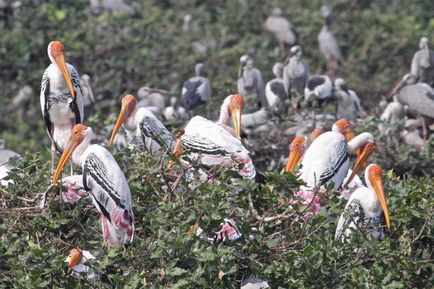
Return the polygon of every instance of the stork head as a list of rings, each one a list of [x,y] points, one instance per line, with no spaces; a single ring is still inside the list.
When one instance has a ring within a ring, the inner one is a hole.
[[[359,172],[362,166],[366,164],[367,160],[376,148],[376,142],[373,140],[367,140],[357,151],[357,157],[354,163],[354,167],[353,168],[352,173],[345,184],[344,183],[344,187],[348,185],[353,179],[355,175]]]
[[[333,124],[332,129],[332,131],[342,133],[340,134],[344,135],[347,142],[354,138],[354,131],[353,133],[352,127],[349,121],[345,118],[341,118]]]
[[[48,46],[48,55],[52,63],[58,67],[62,74],[69,88],[72,97],[74,98],[75,96],[75,92],[73,88],[72,82],[68,71],[67,68],[64,55],[64,47],[63,43],[57,40],[50,42]]]
[[[375,192],[378,198],[383,211],[387,226],[388,229],[390,229],[390,221],[389,212],[385,196],[383,183],[382,178],[382,167],[376,164],[371,164],[366,168],[365,173],[365,179],[368,184],[368,187],[370,183],[370,185]]]
[[[71,156],[74,151],[83,141],[88,134],[92,134],[92,129],[81,124],[76,124],[71,131],[71,135],[65,147],[60,159],[53,177],[53,184],[56,185],[59,177],[61,173],[64,166]]]
[[[244,104],[244,99],[241,95],[237,94],[233,94],[229,96],[230,100],[230,102],[228,108],[228,112],[231,117],[233,127],[238,137],[240,137],[241,133],[241,115]]]
[[[196,76],[200,76],[203,75],[204,65],[203,63],[197,63],[195,66],[195,72]]]
[[[302,156],[303,156],[305,148],[305,137],[303,136],[296,136],[293,140],[290,145],[290,151],[287,163],[285,169],[286,172],[291,172],[294,170]]]
[[[82,250],[79,248],[73,248],[70,252],[70,253],[66,261],[68,262],[68,267],[72,269],[72,268],[80,263],[81,263],[82,257],[83,257]]]
[[[127,119],[133,114],[136,108],[136,104],[137,104],[136,98],[132,95],[128,94],[129,95],[125,95],[122,99],[121,105],[121,109],[115,125],[110,139],[109,142],[109,146],[111,146],[117,133],[121,126],[125,121]]]
[[[301,46],[297,45],[291,47],[289,53],[289,57],[295,56],[299,58],[302,56],[302,50]]]

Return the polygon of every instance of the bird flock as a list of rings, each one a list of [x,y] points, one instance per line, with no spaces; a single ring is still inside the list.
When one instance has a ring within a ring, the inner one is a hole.
[[[184,82],[180,98],[171,96],[170,106],[165,107],[165,97],[156,90],[144,87],[137,93],[142,103],[130,93],[122,97],[119,114],[107,144],[94,144],[95,134],[91,127],[84,124],[91,111],[91,104],[95,102],[88,75],[80,79],[76,67],[66,62],[64,44],[57,40],[50,42],[47,49],[50,64],[42,76],[40,99],[42,114],[51,143],[50,173],[52,186],[57,186],[60,179],[62,188],[61,197],[62,202],[76,203],[80,198],[88,195],[101,216],[102,239],[110,246],[127,245],[133,242],[135,230],[134,206],[127,179],[111,152],[119,137],[118,132],[123,131],[126,146],[145,151],[155,158],[166,158],[167,170],[176,172],[176,166],[196,169],[199,174],[183,175],[187,178],[212,181],[213,167],[223,167],[237,173],[240,178],[254,181],[259,186],[266,184],[266,177],[254,167],[255,158],[245,146],[245,136],[270,129],[276,120],[287,114],[289,107],[294,114],[305,115],[299,122],[304,123],[306,117],[314,120],[315,126],[303,134],[296,134],[290,146],[284,172],[293,173],[304,183],[294,195],[301,203],[311,207],[312,214],[322,208],[324,191],[328,189],[339,191],[348,202],[338,222],[334,238],[344,241],[360,227],[369,229],[369,238],[383,238],[391,225],[388,206],[382,180],[382,168],[376,164],[369,164],[369,156],[374,152],[377,145],[373,135],[366,131],[354,137],[353,126],[357,120],[365,117],[366,113],[358,96],[339,75],[339,63],[343,56],[338,41],[332,31],[332,8],[326,5],[321,8],[324,24],[318,35],[318,46],[327,64],[327,74],[311,76],[309,67],[303,58],[303,50],[296,27],[283,16],[281,9],[275,8],[264,24],[265,29],[276,36],[279,48],[289,50],[286,60],[271,67],[275,78],[265,83],[261,73],[254,65],[254,58],[250,55],[242,55],[236,81],[237,91],[223,99],[218,117],[215,121],[203,116],[203,108],[213,98],[210,80],[204,76],[204,64],[196,63],[194,76]],[[389,121],[408,115],[422,128],[422,141],[418,145],[423,145],[434,117],[434,52],[429,49],[429,39],[422,37],[411,64],[410,72],[390,91],[381,119]],[[91,253],[76,248],[68,258],[69,267],[81,272],[85,269],[80,258],[95,258]],[[334,123],[329,132],[316,121],[327,117],[323,106],[329,103],[335,104],[335,111],[330,118]],[[163,123],[175,119],[186,123],[175,136]],[[70,176],[62,176],[62,170],[70,162]],[[8,174],[9,167],[2,165],[1,178]],[[364,168],[364,182],[359,178],[358,172]],[[381,126],[380,132],[387,134],[387,127]],[[46,195],[40,205],[46,207]],[[60,156],[55,167],[57,152]],[[3,186],[11,183],[2,181]],[[90,101],[83,96],[88,94]]]

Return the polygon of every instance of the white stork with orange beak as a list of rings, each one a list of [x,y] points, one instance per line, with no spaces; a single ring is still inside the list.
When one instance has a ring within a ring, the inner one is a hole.
[[[138,145],[140,147],[144,147],[147,151],[153,155],[167,151],[173,151],[175,142],[171,134],[168,130],[154,114],[148,109],[144,107],[137,108],[137,103],[136,98],[132,95],[127,95],[122,98],[121,109],[110,139],[109,144],[111,146],[121,125],[125,127],[127,143],[134,145]]]
[[[92,129],[81,124],[78,124],[74,126],[57,167],[53,179],[53,184],[56,184],[64,166],[71,156],[74,163],[82,167],[83,175],[83,186],[89,193],[95,206],[101,215],[103,239],[111,245],[127,245],[132,242],[134,233],[134,217],[132,209],[132,203],[130,190],[125,176],[115,160],[108,150],[99,145],[89,145],[94,136]]]
[[[211,166],[216,165],[225,165],[227,166],[240,164],[241,168],[237,171],[244,179],[254,179],[257,173],[250,157],[249,152],[243,145],[239,137],[241,128],[241,112],[244,102],[243,96],[237,94],[233,94],[225,98],[221,107],[220,116],[217,122],[213,122],[200,116],[196,116],[191,119],[185,128],[184,134],[177,140],[174,152],[176,157],[180,156],[184,150],[189,153],[192,159],[196,159],[202,164]],[[226,125],[231,117],[234,129]]]
[[[390,221],[389,212],[384,192],[382,177],[382,170],[380,166],[376,164],[370,164],[365,170],[365,181],[367,186],[359,188],[353,192],[342,214],[339,219],[335,235],[335,239],[339,239],[343,240],[347,237],[351,235],[352,231],[357,229],[367,233],[368,236],[374,238],[382,238],[384,235],[384,228],[386,224],[388,229],[390,229]]]
[[[84,115],[84,103],[79,75],[74,67],[70,64],[65,62],[64,53],[64,45],[59,41],[51,41],[48,46],[48,53],[51,63],[44,72],[41,83],[40,103],[42,112],[46,125],[47,132],[52,142],[51,149],[51,174],[53,173],[54,167],[54,161],[56,150],[62,153],[70,136],[71,130],[75,124],[82,123]]]
[[[309,188],[313,188],[320,187],[330,181],[334,182],[334,188],[337,189],[341,186],[349,170],[349,156],[357,154],[358,156],[355,163],[353,171],[347,181],[347,185],[352,180],[366,160],[373,151],[376,145],[372,135],[365,132],[353,138],[352,128],[347,121],[343,119],[335,123],[331,131],[324,133],[317,137],[303,155],[303,151],[299,149],[302,146],[298,145],[298,149],[290,153],[286,170],[289,171],[293,170],[302,156],[303,156],[300,179],[304,181]]]

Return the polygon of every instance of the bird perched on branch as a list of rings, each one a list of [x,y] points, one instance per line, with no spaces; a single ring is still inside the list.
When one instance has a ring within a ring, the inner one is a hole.
[[[332,16],[332,11],[331,7],[327,5],[323,5],[321,8],[321,12],[324,20],[324,24],[318,36],[318,40],[319,48],[321,52],[326,60],[327,64],[327,71],[330,75],[334,75],[337,71],[339,67],[339,61],[342,57],[341,49],[338,42],[336,38],[331,30]]]
[[[166,151],[172,151],[175,143],[171,134],[161,122],[150,110],[145,107],[137,108],[137,103],[136,98],[132,95],[127,95],[122,98],[121,111],[120,112],[112,133],[109,144],[111,146],[120,127],[123,126],[125,130],[127,143],[130,145],[136,145],[140,147],[144,147],[151,155],[162,154]]]
[[[428,38],[422,37],[419,42],[419,50],[414,54],[411,65],[411,73],[416,77],[416,81],[426,83],[429,85],[434,85],[434,51],[429,49],[429,43]]]
[[[339,219],[335,235],[335,239],[344,239],[352,234],[352,231],[358,229],[372,238],[382,238],[384,235],[384,227],[390,228],[390,222],[389,211],[384,192],[382,177],[382,168],[376,164],[370,164],[365,170],[365,177],[366,187],[362,187],[355,190],[348,201],[342,214]]]
[[[274,8],[271,13],[266,20],[264,24],[265,29],[269,31],[274,34],[279,43],[279,47],[283,49],[285,44],[291,46],[297,43],[298,39],[298,32],[296,27],[284,17],[282,15],[282,10],[279,8]]]
[[[40,103],[43,116],[45,121],[47,132],[52,142],[51,149],[51,174],[53,173],[54,167],[54,161],[56,150],[62,152],[70,136],[71,130],[75,124],[82,123],[84,115],[84,103],[79,74],[75,68],[70,64],[65,62],[64,51],[64,46],[62,42],[56,40],[49,43],[47,51],[51,63],[44,72],[41,83]]]
[[[195,67],[195,76],[189,79],[183,84],[182,93],[182,101],[185,108],[191,111],[199,106],[208,102],[210,98],[211,94],[211,87],[209,79],[203,76],[203,71],[204,67],[203,63],[198,63]]]
[[[95,206],[101,215],[101,219],[103,238],[110,245],[128,245],[133,241],[134,231],[134,215],[132,209],[132,203],[130,190],[125,176],[114,158],[107,149],[99,145],[89,145],[94,136],[92,129],[81,124],[76,124],[72,130],[71,135],[66,145],[55,172],[53,179],[53,184],[57,184],[63,168],[70,157],[74,163],[81,166],[83,174],[83,187],[90,195]]]

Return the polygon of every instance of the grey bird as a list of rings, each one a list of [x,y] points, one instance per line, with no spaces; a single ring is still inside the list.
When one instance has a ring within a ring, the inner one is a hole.
[[[275,63],[272,70],[275,78],[267,82],[265,89],[265,92],[268,103],[269,106],[273,108],[278,108],[279,111],[282,110],[285,105],[285,101],[288,99],[288,95],[285,90],[285,86],[282,78],[283,68],[283,63]]]
[[[13,160],[20,158],[20,154],[19,154],[14,151],[5,148],[5,144],[4,140],[0,140],[0,186],[6,186],[10,184],[14,184],[12,180],[4,180],[9,174],[10,171],[14,166],[9,162]]]
[[[289,60],[287,65],[284,67],[283,78],[285,86],[285,90],[289,95],[289,92],[295,92],[300,94],[303,93],[307,80],[309,76],[309,68],[305,61],[302,58],[302,48],[298,45],[291,47],[288,57]]]
[[[426,83],[416,83],[416,77],[412,74],[406,74],[403,79],[394,90],[393,96],[394,100],[399,102],[403,105],[409,107],[409,109],[414,111],[421,117],[425,118],[434,119],[434,89]],[[423,121],[423,137],[426,141],[427,131],[427,127],[424,118]]]
[[[322,16],[324,20],[324,24],[318,36],[318,40],[319,48],[321,52],[326,60],[327,64],[327,69],[329,73],[333,74],[337,71],[338,67],[338,62],[342,57],[341,49],[337,40],[330,28],[331,28],[332,16],[332,12],[330,6],[326,5],[321,7]]]
[[[153,89],[146,86],[144,86],[139,89],[137,93],[138,99],[137,107],[145,107],[149,109],[154,115],[158,117],[162,114],[166,106],[165,101],[165,96],[161,93],[164,91],[157,89]]]
[[[182,90],[182,98],[183,106],[188,110],[192,110],[199,106],[208,102],[210,98],[211,94],[211,87],[210,82],[207,78],[203,76],[203,72],[204,66],[201,62],[195,65],[195,76],[190,78],[184,82]]]
[[[295,26],[284,17],[282,15],[282,10],[279,8],[274,8],[271,13],[266,20],[264,24],[264,28],[268,31],[274,34],[279,43],[279,47],[283,49],[285,44],[291,46],[297,43],[298,39],[298,32]]]
[[[347,85],[344,79],[338,77],[335,81],[335,89],[334,94],[337,100],[338,104],[338,118],[346,118],[347,120],[354,121],[358,118],[363,118],[366,114],[356,93],[352,90],[348,89]]]
[[[247,55],[243,55],[240,59],[240,66],[239,70],[237,83],[238,93],[244,97],[245,102],[244,111],[249,113],[254,111],[258,108],[257,105],[259,102],[260,106],[267,107],[268,103],[265,94],[265,89],[263,80],[261,72],[253,66],[253,59]]]
[[[422,82],[426,83],[430,85],[434,85],[434,51],[429,49],[428,37],[421,37],[419,44],[419,50],[414,54],[411,65],[411,74],[415,75],[417,82]]]

